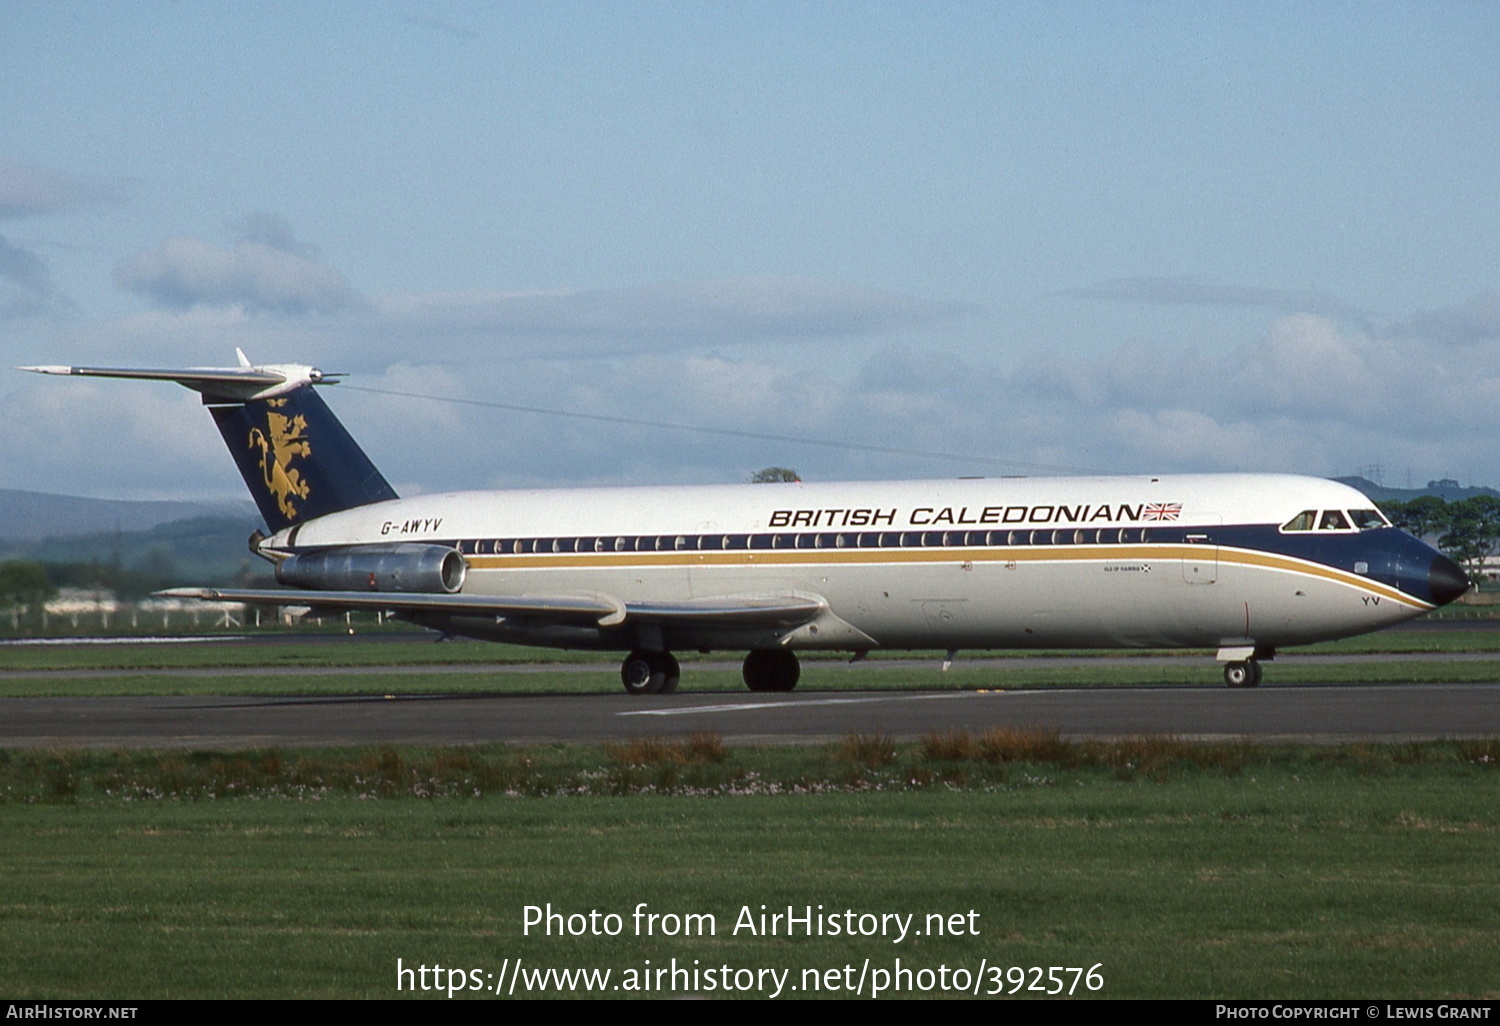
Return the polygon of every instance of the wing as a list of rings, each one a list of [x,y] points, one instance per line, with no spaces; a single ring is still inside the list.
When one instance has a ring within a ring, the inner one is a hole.
[[[238,602],[254,605],[304,606],[332,610],[381,610],[389,612],[438,613],[456,616],[524,617],[529,620],[565,624],[592,623],[609,628],[627,622],[667,626],[766,627],[796,627],[818,618],[828,607],[820,600],[795,596],[623,602],[599,595],[520,596],[258,589],[177,588],[156,593],[163,597]]]

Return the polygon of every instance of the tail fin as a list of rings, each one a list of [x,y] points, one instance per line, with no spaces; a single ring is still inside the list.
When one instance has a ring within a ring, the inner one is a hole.
[[[238,368],[141,369],[44,366],[18,368],[40,373],[175,381],[202,394],[268,527],[274,532],[321,515],[397,497],[393,489],[316,392],[313,385],[333,382],[334,376],[304,365],[253,366],[237,349]]]
[[[393,489],[310,384],[278,397],[228,404],[205,397],[221,433],[269,528],[274,532],[297,523],[337,511],[397,497]]]

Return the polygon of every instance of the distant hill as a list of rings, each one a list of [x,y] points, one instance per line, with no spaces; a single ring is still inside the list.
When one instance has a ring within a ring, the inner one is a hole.
[[[36,561],[52,568],[48,575],[60,586],[113,587],[130,596],[161,588],[184,585],[270,584],[270,565],[248,552],[247,538],[261,523],[254,512],[236,516],[200,517],[160,524],[143,531],[106,531],[21,541],[0,541],[0,561],[15,560]]]
[[[1462,487],[1456,480],[1448,479],[1429,481],[1425,488],[1411,489],[1399,489],[1383,487],[1359,475],[1331,479],[1358,489],[1376,502],[1393,501],[1405,502],[1424,496],[1436,496],[1448,502],[1453,502],[1482,495],[1500,498],[1500,491],[1484,486]]]
[[[209,503],[164,501],[146,502],[96,499],[5,489],[0,489],[0,541],[11,542],[37,541],[46,538],[102,533],[146,531],[171,522],[204,517],[227,517],[258,523],[259,519],[251,503]]]

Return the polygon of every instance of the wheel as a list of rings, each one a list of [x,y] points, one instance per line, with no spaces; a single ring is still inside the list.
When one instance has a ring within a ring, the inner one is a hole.
[[[671,694],[676,692],[680,679],[680,669],[678,661],[671,653],[661,653],[663,660],[664,679],[658,694]]]
[[[634,650],[626,657],[621,668],[621,678],[626,691],[631,694],[658,694],[666,687],[669,675],[675,691],[678,673],[676,660],[669,653]]]
[[[800,675],[800,664],[794,652],[783,650],[753,650],[746,656],[743,666],[743,677],[749,690],[756,692],[789,692],[795,687]]]
[[[1256,660],[1226,663],[1224,670],[1224,677],[1226,685],[1236,688],[1248,688],[1258,686],[1262,678],[1262,669]]]

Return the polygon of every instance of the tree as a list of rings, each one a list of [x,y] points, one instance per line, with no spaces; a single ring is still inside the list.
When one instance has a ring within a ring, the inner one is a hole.
[[[776,466],[771,466],[755,471],[749,478],[749,483],[775,483],[800,482],[801,478],[794,469]]]
[[[43,567],[37,563],[26,561],[7,561],[0,564],[0,609],[11,611],[13,615],[39,608],[54,595],[56,590],[49,580]]]
[[[1446,532],[1438,539],[1439,547],[1457,561],[1468,566],[1472,576],[1476,576],[1484,559],[1495,554],[1500,544],[1500,499],[1489,496],[1480,495],[1449,504]]]
[[[1420,538],[1434,537],[1443,534],[1448,528],[1450,517],[1449,505],[1445,500],[1437,496],[1426,495],[1404,502],[1391,500],[1378,504],[1396,526]]]

